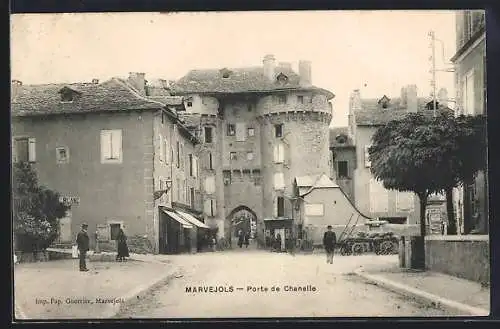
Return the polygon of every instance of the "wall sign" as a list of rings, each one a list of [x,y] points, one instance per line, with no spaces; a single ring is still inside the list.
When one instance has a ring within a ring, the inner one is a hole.
[[[67,205],[76,205],[80,204],[80,199],[79,197],[67,196],[60,196],[59,198],[59,202],[63,203]]]

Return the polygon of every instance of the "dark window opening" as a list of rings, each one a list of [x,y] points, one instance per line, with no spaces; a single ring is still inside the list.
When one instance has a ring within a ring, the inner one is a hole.
[[[338,174],[337,177],[340,178],[348,178],[348,162],[346,161],[338,161],[337,164],[337,170]]]
[[[191,208],[194,209],[195,207],[195,191],[193,187],[191,187],[190,190],[190,200]]]
[[[230,160],[237,160],[237,153],[235,152],[230,152]]]
[[[71,92],[67,91],[66,92],[62,92],[61,95],[61,102],[72,102],[73,100],[73,94]]]
[[[205,127],[205,143],[212,143],[213,136],[212,135],[212,128],[210,127]]]
[[[283,133],[283,124],[279,124],[275,125],[275,137],[282,137]]]
[[[302,239],[303,237],[303,230],[302,232],[303,227],[302,224],[298,224],[297,229],[298,230],[297,234],[298,232],[297,237],[298,239]]]
[[[280,217],[284,217],[285,212],[284,205],[284,197],[280,196],[278,196],[277,199],[277,216]]]
[[[227,127],[227,136],[235,136],[235,125],[233,124],[228,124]]]
[[[193,155],[191,154],[188,155],[189,161],[189,168],[190,176],[193,176]]]
[[[176,144],[177,160],[177,168],[180,168],[180,144],[178,141]]]
[[[113,223],[115,224],[110,224],[110,230],[111,240],[117,240],[118,234],[121,227],[121,224],[117,223]]]
[[[227,170],[223,172],[223,174],[224,184],[227,185],[231,184],[232,180],[232,178],[231,171]]]
[[[277,96],[278,104],[286,104],[287,100],[287,97],[284,93],[283,95],[279,95]]]
[[[304,96],[298,96],[298,103],[303,104],[304,102]]]
[[[28,138],[25,138],[21,139],[16,139],[14,140],[15,146],[14,144],[15,149],[16,161],[19,162],[27,162],[29,159],[29,142]]]
[[[213,168],[212,153],[209,153],[208,155],[209,165],[209,169],[212,170]]]

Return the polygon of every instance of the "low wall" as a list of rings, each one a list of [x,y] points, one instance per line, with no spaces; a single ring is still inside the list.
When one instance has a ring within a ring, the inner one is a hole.
[[[437,236],[426,236],[425,242],[426,258],[426,268],[429,270],[443,273],[478,282],[489,285],[490,279],[489,236],[485,235]]]

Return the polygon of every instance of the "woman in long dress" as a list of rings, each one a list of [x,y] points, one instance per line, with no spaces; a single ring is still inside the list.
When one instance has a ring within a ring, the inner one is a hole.
[[[124,229],[120,229],[117,238],[118,244],[116,260],[119,261],[124,261],[125,257],[129,257],[129,252],[126,240],[127,240],[127,238],[123,230]]]

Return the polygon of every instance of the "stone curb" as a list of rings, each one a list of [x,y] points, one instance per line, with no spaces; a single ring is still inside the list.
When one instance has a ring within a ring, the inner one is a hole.
[[[124,301],[122,302],[111,305],[110,311],[105,313],[104,317],[110,318],[114,317],[121,312],[126,305],[135,300],[139,300],[152,291],[166,284],[173,278],[181,272],[177,269],[172,272],[167,273],[160,276],[153,280],[148,283],[141,285],[137,287],[120,298]]]
[[[427,303],[458,316],[489,316],[490,311],[461,303],[447,299],[441,297],[415,288],[399,283],[386,279],[378,275],[370,274],[358,269],[354,271],[355,274],[368,281],[375,283],[379,286],[386,289],[404,296],[410,296],[421,302]]]

